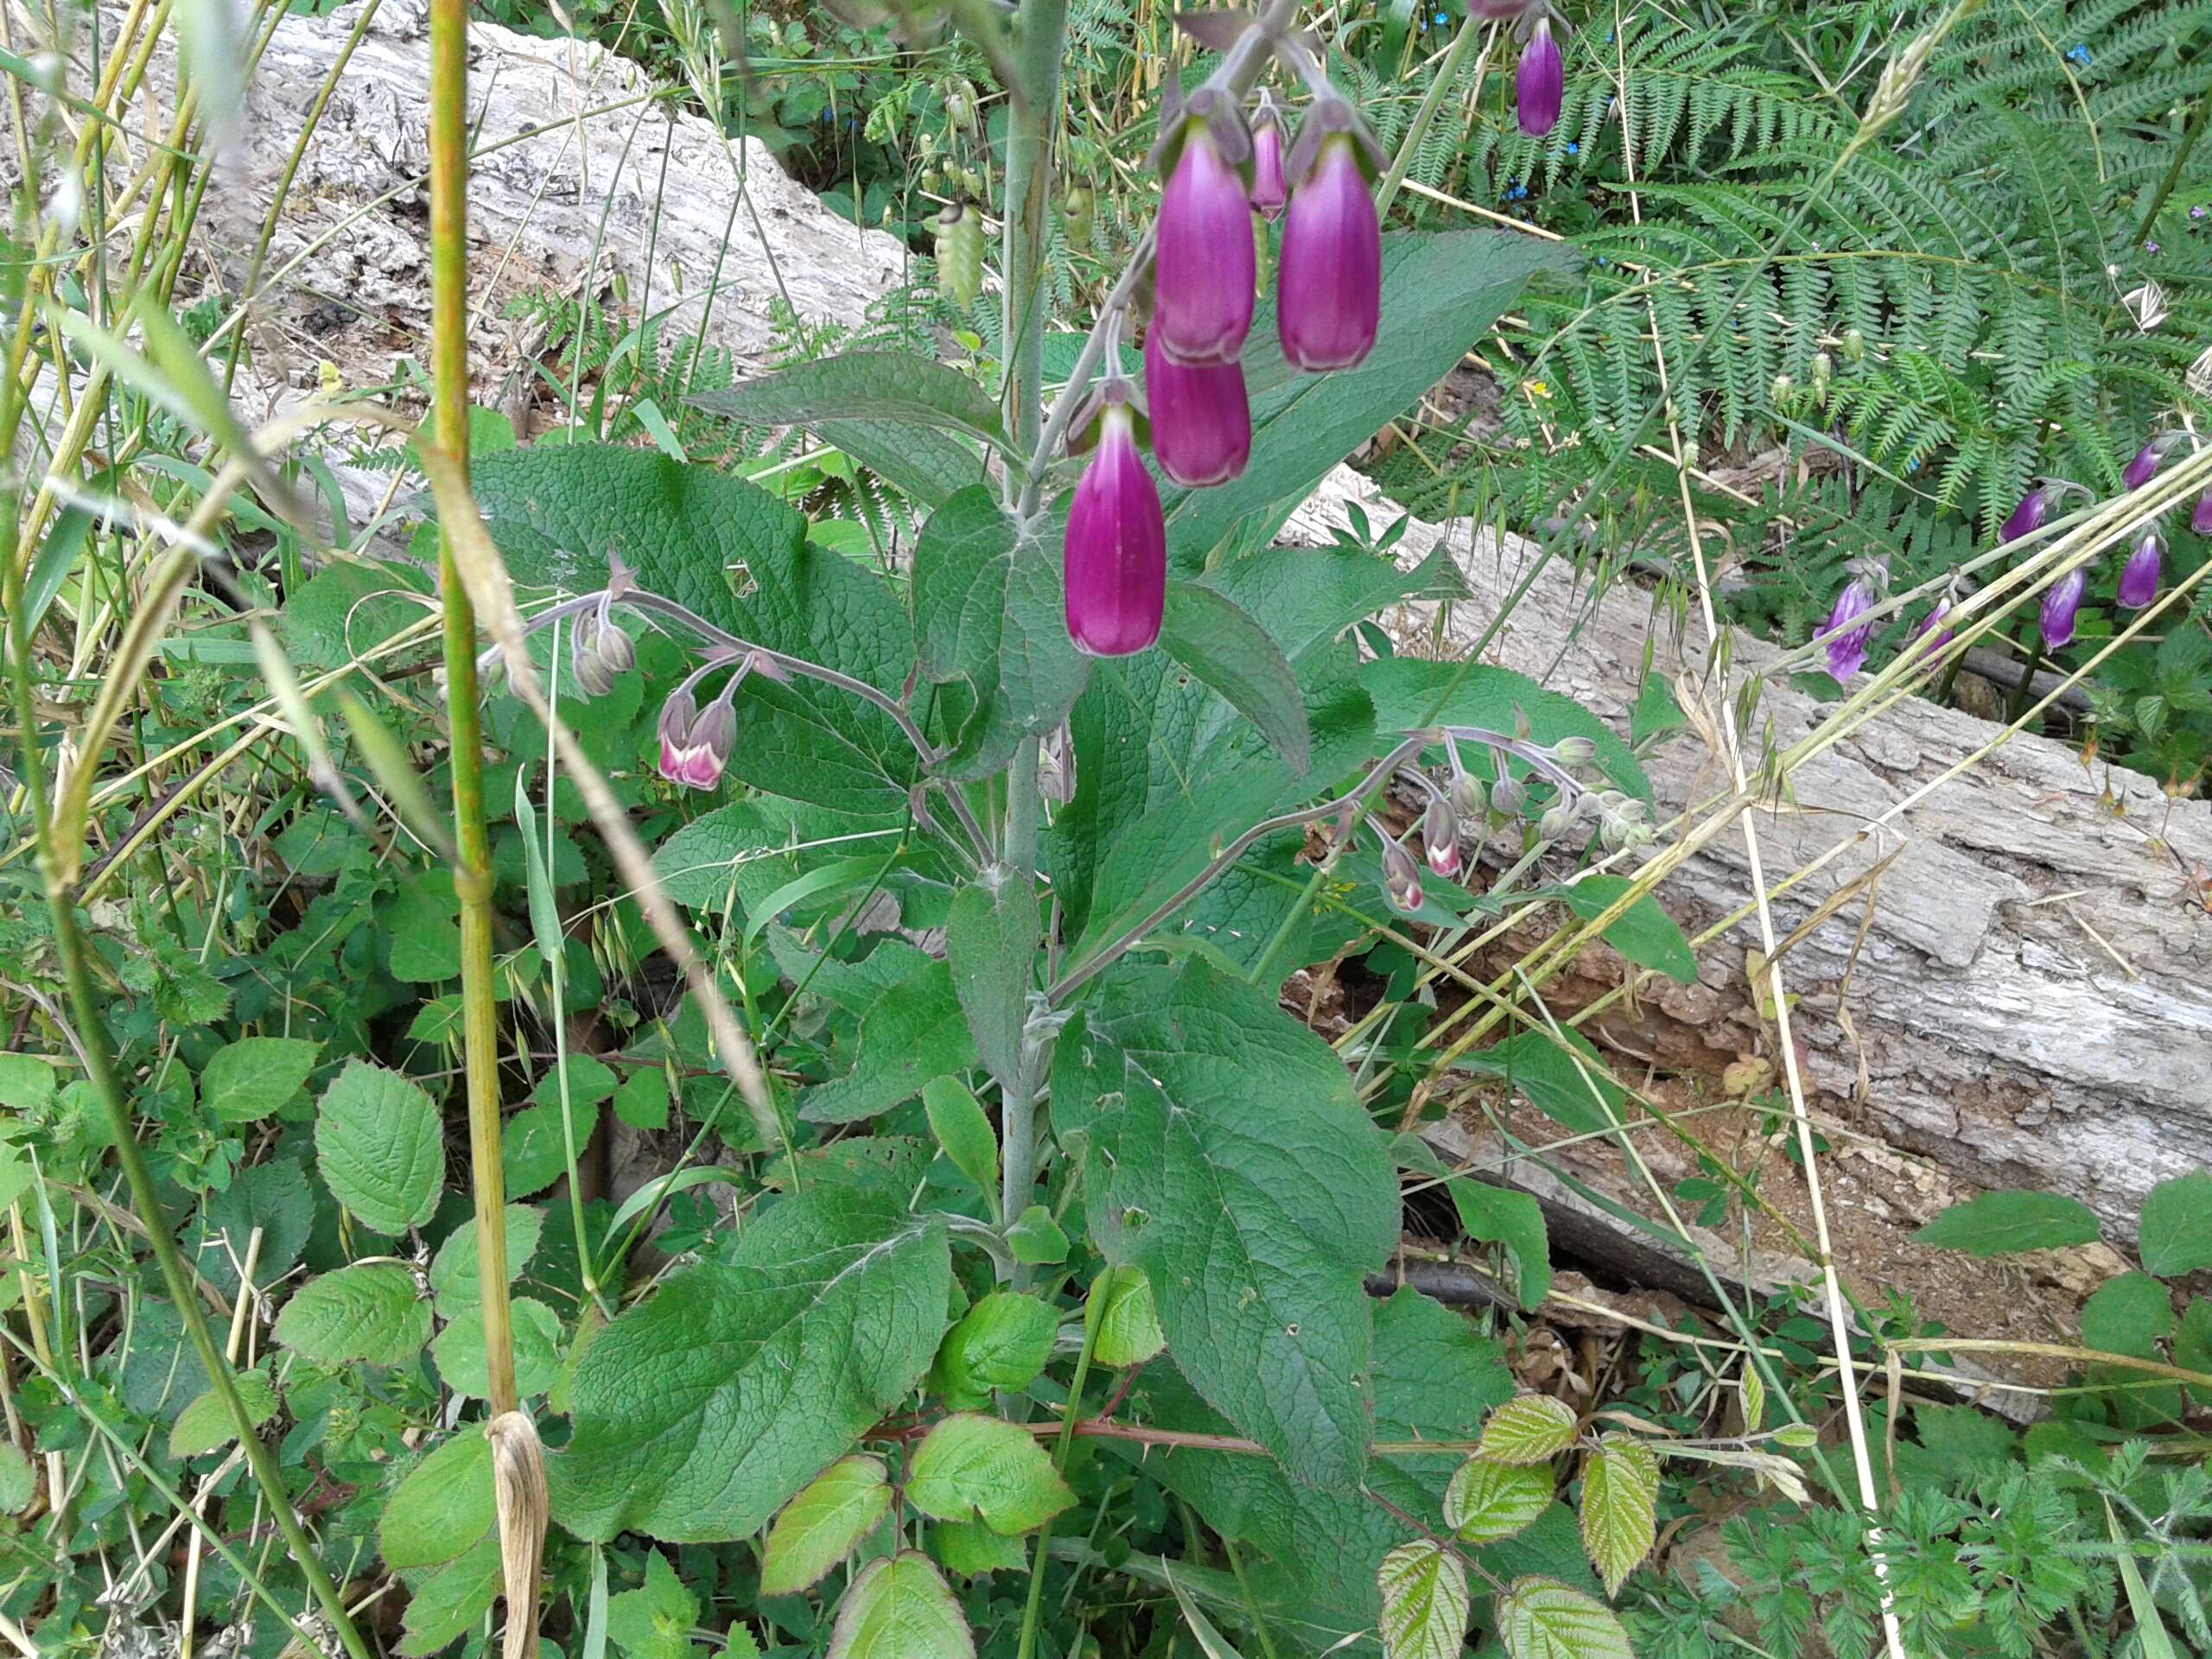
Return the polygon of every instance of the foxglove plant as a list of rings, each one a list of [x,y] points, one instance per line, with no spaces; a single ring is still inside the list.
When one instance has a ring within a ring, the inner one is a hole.
[[[1173,82],[1157,158],[1165,173],[1165,186],[1156,223],[1152,331],[1166,354],[1180,363],[1198,364],[1233,362],[1240,353],[1250,327],[1255,299],[1256,256],[1251,226],[1250,188],[1240,170],[1251,161],[1252,140],[1238,104],[1219,87],[1204,86],[1178,108]]]
[[[1516,116],[1521,130],[1528,136],[1541,137],[1549,133],[1558,123],[1564,91],[1563,59],[1548,16],[1540,15],[1535,18],[1516,67]]]
[[[1172,481],[1189,488],[1217,486],[1242,475],[1249,457],[1251,425],[1243,369],[1239,363],[1182,363],[1166,353],[1157,325],[1147,334],[1143,350],[1144,386],[1154,454],[1162,473]]]
[[[1860,620],[1878,602],[1887,587],[1887,568],[1878,562],[1854,561],[1846,567],[1854,573],[1838,596],[1821,632],[1826,641],[1828,674],[1840,684],[1846,683],[1863,668],[1875,627],[1872,620]]]
[[[2077,567],[2061,575],[2045,594],[2039,610],[2038,626],[2044,649],[2055,652],[2070,643],[2075,634],[2078,611],[2086,590],[2088,574],[2086,567]]]
[[[1284,225],[1278,273],[1277,314],[1280,342],[1287,361],[1307,373],[1349,369],[1363,361],[1376,341],[1380,319],[1381,251],[1379,217],[1370,188],[1379,150],[1350,103],[1331,91],[1318,98],[1301,126],[1287,164],[1292,192]]]
[[[2190,522],[2191,530],[2199,535],[2212,535],[2212,488],[2209,488],[2200,493],[2193,509]]]
[[[1424,898],[1419,865],[1402,842],[1389,834],[1377,821],[1368,820],[1380,843],[1385,892],[1392,906],[1402,912],[1411,913],[1421,909]]]
[[[1065,616],[1069,636],[1078,650],[1096,657],[1127,656],[1148,648],[1157,638],[1163,617],[1166,563],[1165,522],[1159,493],[1138,448],[1128,384],[1115,376],[1099,390],[1095,451],[1074,494],[1064,544]]]
[[[2164,548],[2163,538],[2154,531],[2146,531],[2138,540],[2125,563],[2117,583],[2116,604],[2123,609],[2143,609],[2157,599],[2162,572]]]
[[[1253,174],[1249,199],[1252,210],[1270,224],[1281,217],[1288,199],[1283,164],[1283,128],[1281,111],[1268,93],[1263,91],[1252,118]]]
[[[2158,435],[2145,442],[2124,467],[2122,474],[2123,488],[2131,492],[2143,487],[2157,474],[2168,452],[2188,441],[2188,434],[2177,431]]]

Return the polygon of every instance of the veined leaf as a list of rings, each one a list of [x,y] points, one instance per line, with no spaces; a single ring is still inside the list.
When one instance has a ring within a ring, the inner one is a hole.
[[[1634,1659],[1627,1634],[1615,1616],[1603,1604],[1555,1580],[1525,1576],[1516,1580],[1497,1600],[1495,1615],[1499,1633],[1511,1659]]]
[[[934,1564],[921,1552],[909,1550],[871,1562],[852,1582],[839,1606],[825,1659],[975,1659],[974,1638],[951,1592]]]
[[[1916,1242],[1960,1250],[1977,1257],[2085,1244],[2096,1239],[2100,1230],[2094,1213],[2078,1201],[2054,1193],[2027,1192],[1991,1192],[1947,1209],[1912,1235]]]
[[[2139,1251],[2145,1270],[2165,1279],[2177,1277],[2212,1265],[2212,1172],[2202,1169],[2157,1184],[2147,1197],[2141,1211],[2139,1234]]]
[[[1545,1463],[1575,1443],[1580,1421],[1573,1409],[1554,1396],[1525,1393],[1499,1407],[1485,1424],[1479,1440],[1479,1456],[1497,1463],[1521,1465]]]
[[[309,1281],[293,1294],[276,1319],[275,1339],[315,1363],[332,1366],[356,1361],[378,1365],[394,1365],[419,1353],[431,1337],[430,1304],[417,1296],[414,1274],[403,1264],[391,1262],[366,1262],[349,1265]]]
[[[1385,1659],[1452,1659],[1462,1650],[1471,1608],[1466,1567],[1459,1558],[1432,1540],[1422,1539],[1398,1547],[1384,1557],[1376,1579],[1382,1603],[1381,1632]]]
[[[745,1230],[728,1264],[701,1264],[673,1275],[651,1300],[621,1315],[586,1349],[571,1390],[572,1441],[548,1463],[556,1518],[584,1539],[605,1539],[628,1529],[677,1542],[739,1538],[753,1532],[906,1395],[926,1370],[944,1326],[950,1266],[942,1225],[882,1200],[818,1182],[777,1205]]]
[[[1617,1594],[1630,1572],[1650,1553],[1656,1541],[1656,1502],[1659,1484],[1658,1461],[1649,1446],[1633,1435],[1608,1433],[1584,1467],[1580,1521],[1586,1550],[1600,1575],[1609,1596]]]
[[[378,1526],[381,1551],[387,1565],[396,1570],[435,1566],[456,1558],[484,1537],[497,1520],[490,1442],[475,1425],[463,1425],[412,1469],[387,1501]]]
[[[1059,1319],[1055,1310],[1034,1296],[999,1290],[982,1298],[963,1315],[944,1339],[932,1374],[936,1385],[957,1408],[981,1406],[993,1389],[1024,1389],[1044,1369],[1055,1343]]]
[[[855,1455],[839,1459],[798,1494],[774,1521],[767,1533],[760,1589],[763,1597],[796,1593],[813,1585],[853,1550],[889,1513],[892,1497],[884,1463],[874,1456]]]
[[[1311,745],[1305,706],[1295,675],[1274,640],[1234,602],[1212,588],[1182,582],[1168,583],[1159,645],[1162,650],[1250,721],[1299,776],[1307,772]]]
[[[318,1106],[315,1135],[318,1165],[334,1196],[372,1230],[395,1236],[428,1221],[435,1210],[445,1168],[442,1137],[436,1106],[419,1086],[395,1072],[358,1059],[350,1062],[325,1091]]]
[[[943,428],[1005,449],[1006,440],[997,404],[981,385],[947,365],[917,354],[891,351],[858,351],[818,359],[733,386],[696,394],[688,401],[711,413],[753,425],[800,426],[820,430],[824,423],[842,421],[882,422]]]
[[[1513,1272],[1520,1306],[1525,1310],[1535,1310],[1548,1294],[1552,1279],[1548,1230],[1541,1205],[1529,1194],[1467,1179],[1453,1179],[1447,1184],[1463,1228],[1471,1239],[1503,1245]]]
[[[1094,1281],[1086,1313],[1099,1320],[1094,1344],[1094,1360],[1112,1368],[1142,1363],[1159,1354],[1166,1345],[1148,1278],[1136,1267],[1107,1267]]]
[[[954,989],[968,1022],[976,1053],[1011,1098],[1020,1088],[1032,969],[1042,927],[1036,887],[1027,875],[994,863],[955,894],[946,924],[945,947]]]
[[[909,1468],[906,1497],[918,1510],[936,1519],[953,1521],[977,1518],[1003,1535],[1014,1535],[1039,1525],[1071,1504],[1075,1498],[1036,1437],[1020,1427],[995,1417],[964,1411],[945,1418],[929,1432],[915,1452]]]
[[[1479,1457],[1469,1459],[1453,1475],[1445,1494],[1442,1508],[1445,1521],[1462,1541],[1478,1546],[1511,1536],[1532,1524],[1551,1503],[1554,1488],[1552,1472],[1547,1462],[1516,1466]]]

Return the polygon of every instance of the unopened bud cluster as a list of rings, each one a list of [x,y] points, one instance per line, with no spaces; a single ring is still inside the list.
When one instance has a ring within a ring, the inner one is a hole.
[[[1421,860],[1404,842],[1374,826],[1382,842],[1385,893],[1402,913],[1417,911],[1423,902],[1421,863],[1445,880],[1456,880],[1463,870],[1462,833],[1471,827],[1480,832],[1533,818],[1539,843],[1561,843],[1582,830],[1607,854],[1649,841],[1653,833],[1645,804],[1616,789],[1601,786],[1593,741],[1580,736],[1564,737],[1549,745],[1472,728],[1446,728],[1438,734],[1446,748],[1448,766],[1442,780],[1422,770],[1408,768],[1402,774],[1428,798],[1417,831]],[[1465,767],[1461,745],[1488,747],[1491,779],[1486,783]],[[1511,764],[1515,761],[1548,788],[1541,800]]]

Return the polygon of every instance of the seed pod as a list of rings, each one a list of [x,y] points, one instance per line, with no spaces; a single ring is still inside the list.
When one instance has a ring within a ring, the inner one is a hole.
[[[974,132],[976,120],[976,95],[973,85],[964,77],[953,77],[946,83],[944,95],[947,117],[956,129],[963,132]]]
[[[1462,770],[1454,774],[1450,785],[1452,804],[1465,821],[1480,822],[1490,810],[1487,795],[1481,780]]]
[[[1796,384],[1793,377],[1785,371],[1777,374],[1770,385],[1770,401],[1777,408],[1786,408],[1793,399],[1796,392]]]
[[[1539,838],[1546,842],[1557,842],[1565,838],[1572,830],[1576,817],[1575,808],[1562,799],[1546,810],[1540,818],[1538,827]]]
[[[1562,767],[1571,771],[1592,764],[1596,757],[1595,743],[1587,737],[1571,735],[1561,739],[1553,745],[1553,758]]]
[[[574,680],[588,697],[604,696],[612,690],[613,676],[600,658],[595,645],[600,630],[595,615],[588,611],[578,616],[569,637],[569,664]]]
[[[1811,391],[1816,407],[1825,408],[1829,396],[1833,377],[1833,359],[1825,350],[1815,353],[1811,361]]]
[[[1840,339],[1840,346],[1846,361],[1855,365],[1863,361],[1866,353],[1866,340],[1862,331],[1855,327],[1846,328]]]
[[[635,667],[635,652],[633,643],[623,630],[610,622],[601,627],[595,643],[595,656],[611,676],[618,677],[631,671]]]
[[[947,206],[937,218],[935,239],[938,284],[941,293],[962,307],[972,306],[981,292],[984,238],[981,213],[973,204],[957,201]]]

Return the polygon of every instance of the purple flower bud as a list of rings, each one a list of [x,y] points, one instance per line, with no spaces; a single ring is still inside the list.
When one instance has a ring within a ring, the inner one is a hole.
[[[1253,128],[1253,181],[1249,195],[1250,207],[1270,223],[1281,218],[1287,200],[1282,161],[1282,131],[1272,105],[1263,103]]]
[[[1955,630],[1948,625],[1946,620],[1953,608],[1953,599],[1947,594],[1935,603],[1915,628],[1913,638],[1917,640],[1935,632],[1934,641],[1927,649],[1929,656],[1941,652],[1955,637]]]
[[[1529,137],[1542,137],[1553,130],[1559,119],[1563,93],[1563,60],[1559,47],[1553,38],[1548,18],[1539,18],[1520,57],[1516,77],[1516,110],[1520,129]]]
[[[1853,627],[1848,626],[1872,608],[1877,596],[1873,586],[1865,576],[1853,576],[1839,594],[1831,613],[1820,632],[1827,635],[1841,627],[1847,630],[1827,640],[1828,671],[1840,685],[1847,683],[1865,664],[1874,626],[1870,621]]]
[[[2086,588],[2087,568],[2078,567],[2062,576],[2044,596],[2039,615],[2039,628],[2044,650],[2056,651],[2069,644],[2074,636],[2076,615]]]
[[[1459,819],[1450,802],[1440,793],[1432,795],[1422,823],[1422,841],[1424,855],[1430,870],[1446,880],[1455,878],[1461,868],[1462,861],[1459,841]]]
[[[1351,136],[1338,132],[1324,140],[1313,168],[1298,183],[1291,197],[1283,232],[1278,276],[1278,327],[1282,352],[1293,366],[1309,372],[1350,368],[1363,360],[1375,342],[1379,324],[1381,244],[1378,214]]]
[[[2212,488],[2208,488],[2200,494],[2193,510],[2190,523],[2191,531],[2202,535],[2212,535]]]
[[[1424,900],[1419,866],[1402,843],[1376,825],[1373,825],[1382,843],[1382,860],[1386,893],[1392,906],[1402,912],[1418,912]]]
[[[2162,462],[2164,449],[2161,441],[2154,438],[2141,448],[2123,470],[2122,481],[2124,488],[2130,491],[2140,488],[2155,476]]]
[[[635,652],[633,643],[624,631],[602,616],[600,627],[594,643],[594,653],[601,664],[612,675],[618,677],[629,672],[635,665]]]
[[[1245,468],[1250,452],[1251,426],[1243,376],[1240,364],[1178,364],[1165,353],[1156,327],[1148,334],[1143,348],[1144,383],[1154,457],[1165,476],[1187,487],[1215,486],[1238,477]]]
[[[2148,532],[2138,542],[2123,568],[2117,585],[2116,603],[2124,609],[2141,609],[2153,602],[2157,597],[2162,570],[2163,543],[2156,532]]]
[[[716,787],[735,742],[735,723],[732,700],[747,673],[747,664],[741,663],[719,696],[703,714],[698,711],[690,688],[705,669],[685,681],[665,702],[657,726],[659,746],[658,772],[671,782],[703,791]]]
[[[2041,527],[2048,513],[2050,504],[2050,493],[2038,485],[2023,497],[2000,530],[1999,543],[2009,543],[2031,534]]]
[[[1247,190],[1236,168],[1224,158],[1202,121],[1187,124],[1179,156],[1165,189],[1157,223],[1153,329],[1169,354],[1185,363],[1230,362],[1238,356],[1251,325],[1256,283],[1256,258]]]
[[[1137,448],[1128,405],[1109,398],[1095,451],[1074,494],[1064,543],[1065,620],[1071,639],[1079,651],[1099,656],[1128,656],[1149,647],[1158,636],[1163,613],[1166,577],[1165,522],[1157,490]]]

